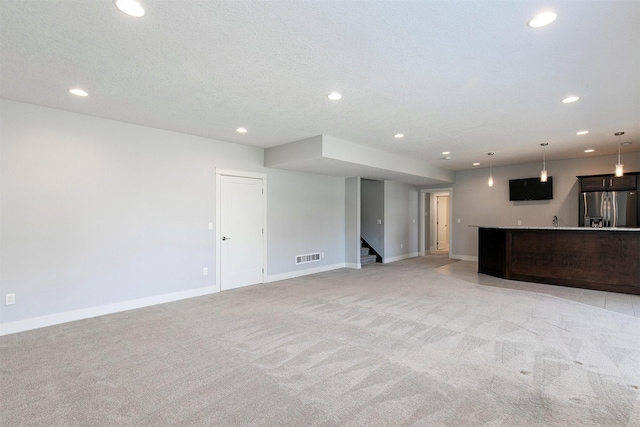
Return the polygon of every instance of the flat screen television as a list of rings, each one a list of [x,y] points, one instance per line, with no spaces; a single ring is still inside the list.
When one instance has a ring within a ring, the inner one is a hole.
[[[553,199],[553,177],[548,177],[548,182],[540,182],[540,180],[537,176],[536,178],[530,178],[509,180],[509,193],[510,201],[542,200],[548,200]]]

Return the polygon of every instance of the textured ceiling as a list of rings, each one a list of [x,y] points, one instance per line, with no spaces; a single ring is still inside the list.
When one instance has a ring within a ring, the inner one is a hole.
[[[595,148],[594,156],[617,152],[616,131],[626,131],[623,154],[640,155],[640,1],[632,1],[284,1],[143,1],[147,14],[142,18],[128,17],[115,8],[111,0],[0,0],[1,48],[0,97],[100,117],[265,148],[322,134],[425,161],[453,170],[470,169],[472,161],[487,162],[486,152],[495,151],[494,166],[541,160],[541,142],[548,142],[547,160],[583,157],[585,148]],[[530,29],[526,22],[545,6],[558,12],[558,20],[546,28]],[[72,87],[83,87],[91,96],[77,99],[66,91]],[[576,104],[562,104],[560,100],[571,93],[582,97]],[[331,90],[343,93],[342,101],[330,101],[325,97]],[[234,131],[240,125],[250,130],[244,135]],[[575,136],[575,131],[589,129],[587,136]],[[442,160],[444,150],[451,152],[452,160]],[[407,135],[401,140],[392,138],[397,132]]]

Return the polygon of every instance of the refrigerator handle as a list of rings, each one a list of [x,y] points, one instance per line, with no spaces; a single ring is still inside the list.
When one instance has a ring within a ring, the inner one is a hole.
[[[607,201],[606,194],[603,193],[601,199],[600,214],[602,217],[602,226],[605,227],[607,226]]]
[[[610,214],[612,218],[611,219],[611,226],[613,227],[617,227],[618,225],[618,221],[617,196],[616,192],[612,192],[611,194],[612,194],[610,201],[611,205]]]

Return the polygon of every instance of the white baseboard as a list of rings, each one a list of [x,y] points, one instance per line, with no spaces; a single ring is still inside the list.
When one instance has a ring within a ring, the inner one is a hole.
[[[405,259],[416,257],[418,256],[418,252],[413,252],[415,253],[404,254],[399,256],[386,258],[383,258],[382,263],[389,263],[402,260]]]
[[[301,270],[285,273],[267,276],[265,283],[268,283],[283,280],[294,278],[307,275],[314,274],[337,269],[346,267],[345,262],[336,264],[318,267]]]
[[[345,267],[347,268],[356,269],[361,269],[362,264],[360,263],[345,263]]]
[[[454,259],[456,259],[466,261],[473,261],[477,262],[478,260],[478,256],[462,255],[454,254],[450,254],[449,258]]]
[[[21,332],[94,317],[126,311],[181,300],[211,294],[218,291],[214,285],[200,288],[145,298],[125,301],[87,308],[16,321],[0,324],[0,336]]]

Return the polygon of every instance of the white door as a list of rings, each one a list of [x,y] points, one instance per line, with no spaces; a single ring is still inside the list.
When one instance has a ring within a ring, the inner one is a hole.
[[[220,252],[220,282],[221,290],[227,290],[263,282],[263,235],[263,180],[254,178],[227,176],[222,175],[221,179],[220,194],[220,233],[217,238],[221,239]]]
[[[449,196],[437,196],[437,250],[448,250],[449,248],[448,235],[449,237],[448,229],[449,207]]]

